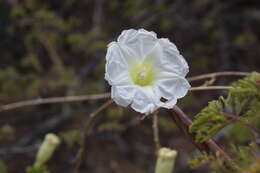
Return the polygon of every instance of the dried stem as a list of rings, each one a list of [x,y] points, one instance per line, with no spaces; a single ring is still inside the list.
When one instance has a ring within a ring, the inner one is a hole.
[[[196,91],[211,90],[228,90],[234,88],[230,86],[201,86],[199,87],[192,87],[188,90],[191,91]]]
[[[111,100],[109,100],[102,105],[94,112],[90,114],[90,117],[93,118],[105,109],[113,103],[113,100],[109,99]]]
[[[195,140],[195,134],[189,132],[189,128],[192,123],[192,119],[191,121],[189,118],[179,107],[175,106],[174,107],[171,111],[171,116],[174,121],[179,128],[186,134],[189,139],[200,151],[204,151],[210,154],[212,154],[216,157],[220,157],[224,159],[226,163],[232,161],[232,159],[211,139],[208,140],[202,143],[196,143]]]
[[[153,126],[152,124],[153,132],[153,136],[155,147],[156,154],[158,152],[161,147],[160,142],[159,134],[158,121],[158,116],[157,112],[158,114],[157,110],[153,115],[152,118],[153,116]]]
[[[78,151],[76,156],[76,160],[75,173],[80,173],[80,170],[82,163],[85,152],[85,143],[86,139],[90,133],[91,125],[93,125],[93,121],[100,112],[101,112],[110,106],[113,102],[111,99],[109,100],[100,106],[97,110],[90,114],[89,118],[86,123],[84,121],[84,125],[82,131],[82,139],[79,150]]]
[[[191,82],[195,81],[202,80],[209,78],[215,78],[221,76],[246,76],[250,74],[249,72],[216,72],[214,73],[210,73],[197,76],[186,78],[189,79],[187,80]]]
[[[202,86],[208,86],[213,85],[216,80],[216,77],[213,77],[208,80],[206,80]]]
[[[76,96],[70,96],[60,97],[42,98],[34,99],[30,100],[7,104],[2,106],[0,106],[0,112],[14,109],[22,107],[38,105],[56,103],[74,102],[83,101],[94,100],[105,99],[110,98],[110,93],[103,93],[99,94],[86,95]],[[191,87],[189,91],[194,91],[213,90],[225,90],[232,89],[232,87],[228,86],[202,86],[200,87]]]
[[[110,98],[110,93],[102,93],[100,94],[87,95],[75,96],[55,97],[47,98],[41,98],[24,101],[13,103],[1,106],[0,108],[0,112],[3,111],[14,109],[22,107],[37,105],[55,103],[59,103],[72,102],[85,101],[90,100],[94,100]]]

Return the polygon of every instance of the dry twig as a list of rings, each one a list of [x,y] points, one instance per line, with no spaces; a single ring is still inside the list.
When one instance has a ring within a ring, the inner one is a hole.
[[[186,78],[189,79],[187,80],[191,82],[195,81],[202,80],[209,78],[215,78],[221,76],[246,76],[250,74],[249,72],[216,72],[214,73],[210,73],[197,76]]]
[[[59,103],[72,102],[85,101],[90,100],[94,100],[110,98],[110,93],[103,93],[99,94],[88,95],[74,96],[57,97],[45,98],[41,98],[24,101],[22,101],[5,105],[1,106],[0,108],[0,112],[3,111],[14,109],[22,107],[37,105],[55,103]]]
[[[234,88],[230,86],[201,86],[199,87],[192,87],[188,90],[191,91],[196,91],[211,90],[228,90]]]
[[[202,86],[206,86],[213,85],[216,80],[216,77],[213,77],[208,80],[206,80]]]
[[[94,112],[90,114],[90,118],[93,118],[98,114],[104,110],[113,103],[113,100],[109,99],[111,100],[109,100],[102,105]]]
[[[86,123],[84,121],[84,125],[82,131],[82,139],[79,150],[78,151],[76,156],[76,160],[75,173],[80,173],[80,170],[82,163],[85,152],[85,142],[90,133],[91,125],[93,126],[93,121],[99,113],[103,111],[114,102],[110,99],[100,106],[97,110],[90,114],[89,118]]]
[[[13,103],[8,104],[1,106],[0,107],[0,112],[14,109],[22,107],[37,105],[47,104],[56,103],[74,102],[83,101],[95,100],[104,99],[110,98],[110,93],[102,93],[100,94],[87,95],[75,96],[56,97],[48,98],[41,98],[24,101]],[[191,87],[189,91],[193,91],[212,90],[225,90],[232,89],[232,87],[228,86],[202,86],[200,87]]]

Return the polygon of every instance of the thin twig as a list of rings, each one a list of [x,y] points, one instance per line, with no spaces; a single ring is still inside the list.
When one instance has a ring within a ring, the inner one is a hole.
[[[45,98],[41,98],[24,101],[22,101],[14,103],[4,105],[0,107],[0,112],[3,111],[14,109],[22,107],[37,105],[55,103],[59,103],[72,102],[85,101],[90,100],[94,100],[110,98],[110,93],[103,93],[99,94],[88,95],[74,96],[57,97]]]
[[[88,95],[74,96],[57,97],[45,98],[41,98],[23,101],[18,102],[14,103],[7,104],[2,106],[0,106],[0,112],[14,109],[22,107],[38,105],[56,103],[75,102],[82,101],[97,100],[101,99],[105,99],[110,98],[110,93],[103,93],[99,94]],[[202,86],[200,87],[192,87],[188,90],[191,91],[212,90],[225,90],[232,89],[232,87],[228,86]]]
[[[179,107],[175,106],[174,107],[171,111],[171,114],[170,114],[176,124],[180,129],[184,131],[184,132],[190,140],[200,151],[204,151],[210,154],[212,154],[216,157],[220,157],[219,156],[225,160],[227,162],[233,161],[232,160],[212,139],[210,139],[202,143],[196,143],[195,140],[195,134],[189,132],[189,127],[191,126],[192,122],[189,118]]]
[[[192,87],[188,90],[191,91],[195,91],[210,90],[228,90],[234,88],[230,86],[201,86],[199,87]]]
[[[105,109],[113,103],[113,100],[109,99],[111,100],[109,100],[102,105],[94,112],[90,114],[90,117],[93,118]]]
[[[189,82],[201,80],[214,77],[223,76],[246,76],[250,74],[249,72],[217,72],[213,73],[210,73],[196,76],[187,78]]]
[[[202,86],[208,86],[213,85],[216,80],[216,77],[213,77],[208,80],[206,80]]]
[[[90,133],[91,125],[93,121],[99,113],[105,110],[110,105],[114,102],[110,99],[103,104],[95,111],[89,115],[89,119],[88,119],[86,124],[85,122],[83,127],[82,134],[82,139],[79,150],[78,151],[76,156],[76,160],[75,173],[80,173],[80,169],[82,164],[83,158],[85,151],[85,142]]]
[[[159,149],[161,148],[159,135],[158,120],[158,111],[154,112],[156,113],[153,113],[152,119],[153,117],[153,126],[152,124],[153,132],[153,137],[155,146],[155,150],[156,152],[154,153],[158,153]]]

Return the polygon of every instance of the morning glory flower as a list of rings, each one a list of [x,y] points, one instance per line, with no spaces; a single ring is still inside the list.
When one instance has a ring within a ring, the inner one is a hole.
[[[156,33],[147,31],[143,29],[137,30],[133,29],[124,30],[118,38],[116,42],[111,42],[108,46],[106,57],[106,61],[105,78],[112,87],[111,96],[116,103],[124,107],[131,106],[135,111],[146,114],[150,114],[160,107],[169,108],[167,109],[173,108],[177,101],[177,99],[184,97],[191,86],[185,78],[185,77],[189,70],[187,63],[174,44],[165,38],[157,38]]]

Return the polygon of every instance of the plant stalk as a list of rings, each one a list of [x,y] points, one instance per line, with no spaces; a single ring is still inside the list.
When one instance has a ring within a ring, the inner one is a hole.
[[[170,114],[174,122],[175,122],[179,129],[181,129],[186,135],[196,148],[197,148],[201,151],[207,152],[208,154],[212,154],[217,158],[221,158],[227,163],[232,161],[233,160],[211,139],[210,139],[202,143],[199,143],[195,142],[195,134],[189,132],[189,127],[191,126],[192,122],[192,121],[178,106],[174,106],[174,108],[169,112],[172,114]]]

